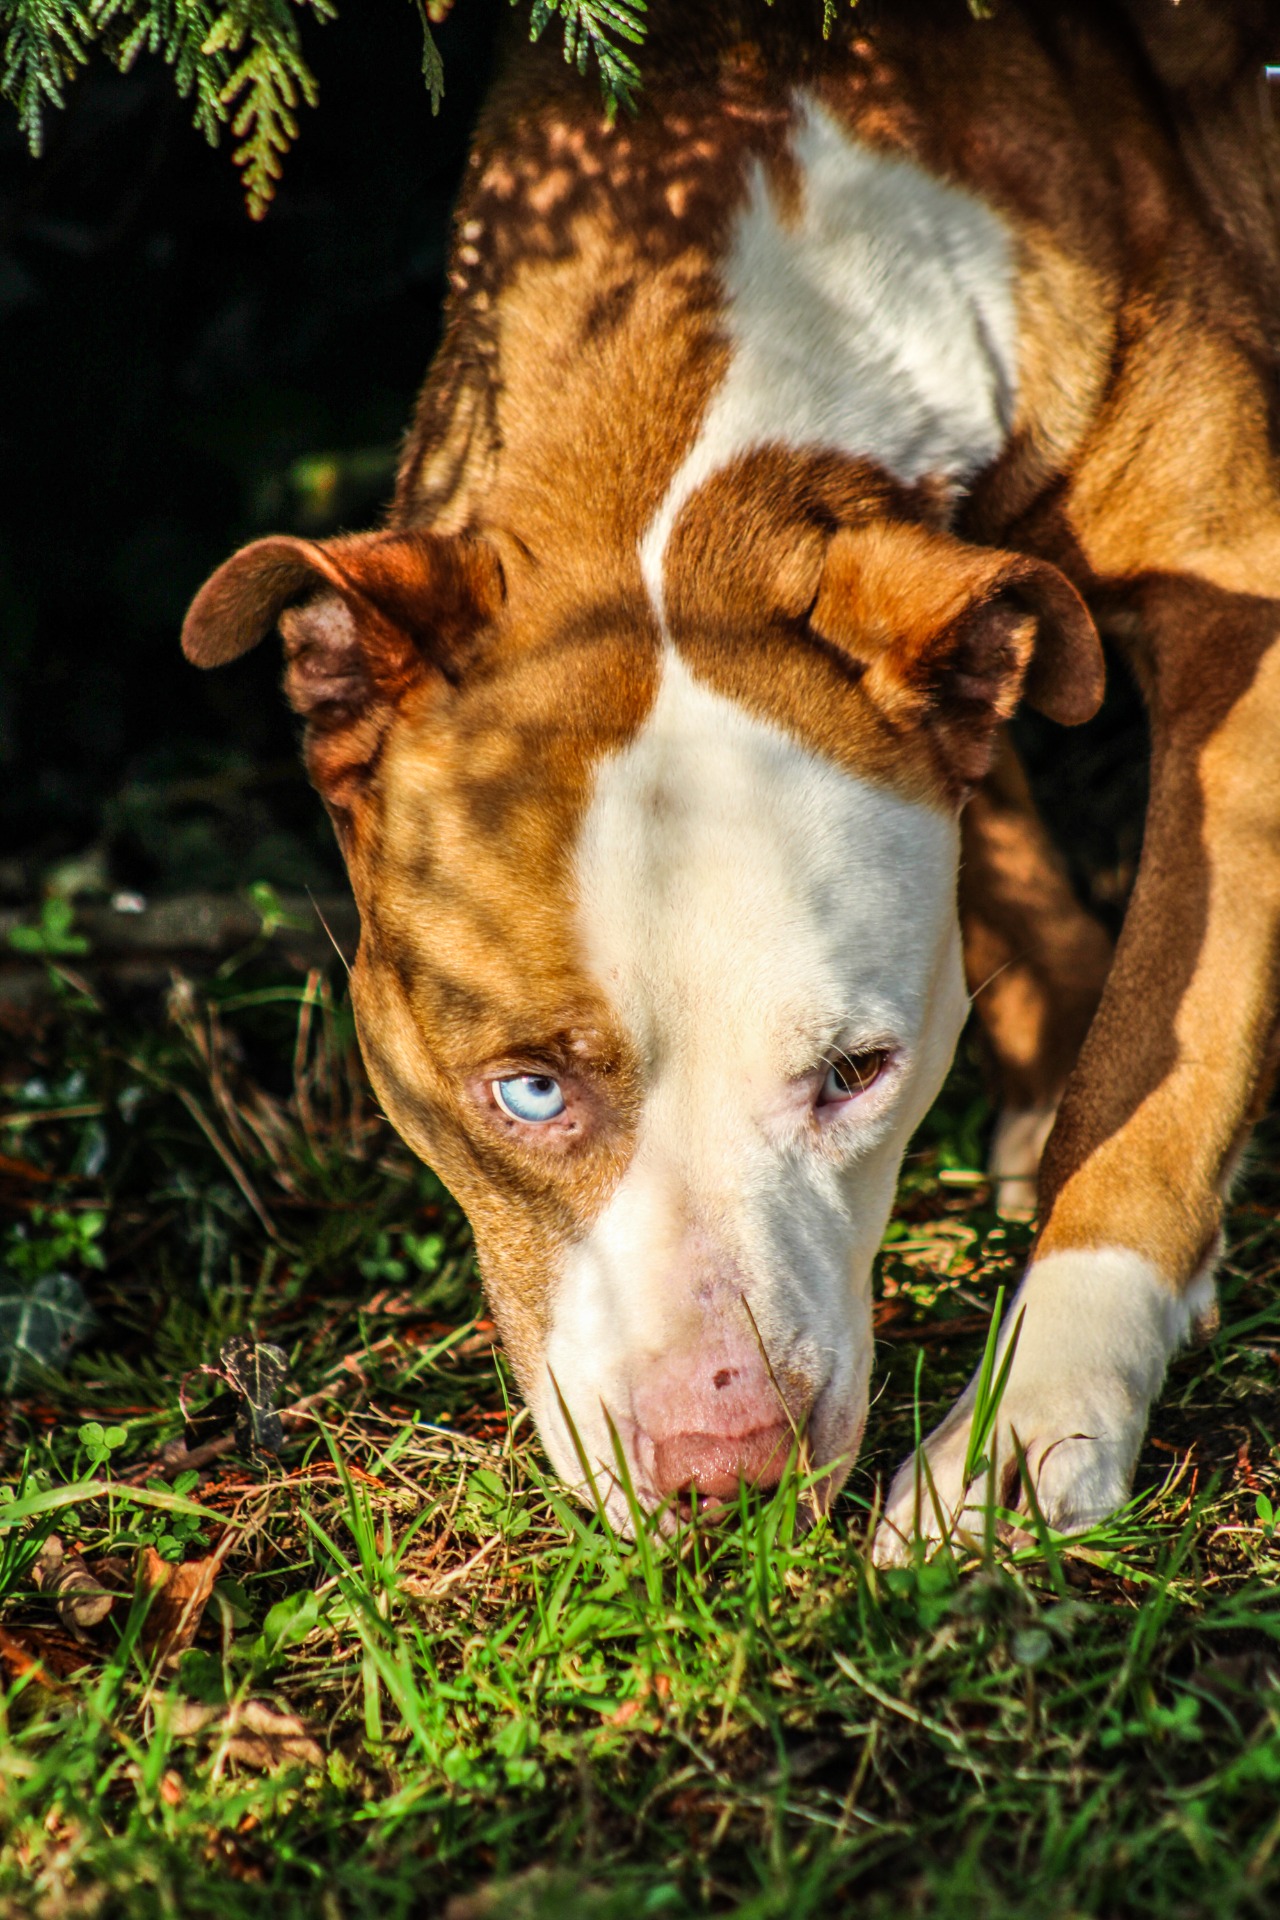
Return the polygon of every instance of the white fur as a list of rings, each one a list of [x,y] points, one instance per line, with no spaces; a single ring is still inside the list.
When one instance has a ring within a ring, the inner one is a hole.
[[[856,141],[821,105],[802,95],[792,149],[802,188],[800,218],[792,220],[774,203],[763,164],[755,163],[746,205],[737,218],[722,270],[722,324],[730,345],[729,365],[694,441],[640,545],[641,562],[652,603],[662,614],[664,559],[669,538],[684,503],[711,475],[748,450],[769,444],[830,449],[873,460],[906,483],[930,474],[966,481],[995,458],[1007,438],[1014,408],[1017,340],[1012,243],[998,215],[974,196],[938,180],[913,161],[886,156]]]
[[[849,775],[695,680],[675,652],[668,652],[656,704],[635,741],[601,767],[577,855],[579,925],[588,965],[615,1009],[641,1063],[644,1099],[634,1154],[626,1174],[585,1241],[570,1252],[555,1300],[545,1384],[530,1397],[556,1467],[574,1482],[581,1478],[550,1379],[553,1374],[592,1459],[611,1460],[604,1407],[625,1432],[643,1369],[699,1340],[746,1296],[772,1362],[824,1390],[813,1440],[820,1465],[856,1441],[865,1412],[870,1359],[870,1267],[886,1224],[903,1147],[942,1084],[966,1010],[954,895],[958,828],[950,816]],[[856,1104],[839,1146],[829,1129],[818,1143],[794,1087],[836,1039],[847,1048],[892,1042],[901,1064]],[[721,1305],[706,1304],[727,1273]]]
[[[1180,1292],[1143,1255],[1115,1246],[1051,1254],[1031,1266],[1006,1318],[998,1349],[1002,1357],[1020,1316],[1021,1331],[995,1435],[997,1473],[1014,1456],[1011,1434],[1018,1435],[1045,1519],[1062,1532],[1081,1531],[1113,1511],[1125,1501],[1151,1406],[1160,1390],[1169,1360],[1213,1307],[1214,1288],[1211,1266]],[[976,1389],[973,1381],[924,1446],[939,1510],[914,1458],[904,1463],[892,1485],[874,1552],[879,1565],[908,1561],[914,1535],[935,1542],[945,1530],[963,1538],[981,1535],[986,1479],[968,1489],[963,1478]]]

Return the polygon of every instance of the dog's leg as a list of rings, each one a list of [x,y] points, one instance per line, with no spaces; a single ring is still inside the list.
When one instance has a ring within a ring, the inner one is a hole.
[[[1140,874],[1105,990],[1046,1148],[1040,1175],[1041,1236],[1001,1338],[1018,1342],[988,1453],[992,1470],[967,1484],[974,1385],[927,1442],[928,1473],[908,1460],[890,1491],[876,1555],[884,1563],[906,1556],[913,1535],[972,1534],[990,1483],[1002,1505],[1017,1504],[1020,1445],[1043,1513],[1060,1530],[1080,1530],[1125,1500],[1149,1410],[1172,1354],[1211,1307],[1227,1182],[1268,1088],[1280,991],[1280,601],[1280,531],[1256,532],[1246,549],[1209,555],[1199,576],[1169,569],[1130,583],[1152,724],[1152,787]]]
[[[999,1212],[1021,1216],[1034,1211],[1039,1163],[1065,1085],[1095,1013],[1111,963],[1112,947],[1106,932],[1077,901],[1063,865],[1034,806],[1026,777],[1009,740],[1004,738],[994,766],[964,813],[960,903],[967,980],[995,1067],[1001,1103],[989,1158]]]

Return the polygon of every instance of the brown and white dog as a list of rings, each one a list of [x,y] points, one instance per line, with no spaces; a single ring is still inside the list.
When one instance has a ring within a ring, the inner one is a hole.
[[[974,984],[1006,1085],[996,1171],[1025,1181],[1039,1158],[1039,1228],[996,1445],[1006,1498],[1016,1433],[1050,1521],[1076,1529],[1121,1503],[1168,1359],[1211,1302],[1227,1178],[1272,1079],[1280,942],[1280,493],[1271,414],[1280,303],[1280,156],[1261,74],[1276,7],[1205,0],[1007,5],[994,25],[971,21],[960,0],[864,2],[824,44],[804,7],[655,6],[639,117],[606,124],[593,89],[540,48],[518,54],[483,120],[458,216],[447,330],[407,447],[389,530],[328,540],[263,539],[228,560],[195,599],[183,643],[200,666],[233,660],[280,623],[311,774],[335,821],[362,918],[352,986],[366,1064],[389,1116],[468,1210],[493,1310],[556,1469],[583,1483],[569,1420],[624,1525],[609,1424],[649,1505],[777,1481],[797,1430],[834,1489],[857,1451],[869,1402],[871,1273],[907,1140],[942,1085]],[[1104,686],[1099,627],[1127,654],[1150,708],[1154,764],[1142,867],[1117,953],[1074,903],[1000,731],[1020,697],[1067,724],[1091,715]],[[882,1558],[963,1515],[969,1394],[927,1442],[940,1513],[904,1467],[885,1506]]]

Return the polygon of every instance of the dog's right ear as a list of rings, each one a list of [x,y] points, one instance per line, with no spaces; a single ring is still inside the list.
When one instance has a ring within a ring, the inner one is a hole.
[[[456,682],[503,601],[503,576],[495,550],[482,539],[414,530],[340,537],[323,542],[283,536],[261,539],[232,556],[206,581],[188,611],[181,640],[188,659],[203,668],[226,664],[254,648],[279,624],[286,655],[285,691],[292,706],[307,722],[305,749],[309,773],[328,805],[341,815],[349,810],[364,775],[374,763],[386,724],[408,691],[436,677]]]

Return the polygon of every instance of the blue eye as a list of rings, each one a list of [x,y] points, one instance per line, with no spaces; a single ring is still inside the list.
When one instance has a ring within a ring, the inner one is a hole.
[[[554,1078],[544,1075],[523,1075],[492,1082],[498,1105],[510,1116],[528,1124],[541,1124],[557,1118],[565,1111],[566,1104],[560,1085]]]

